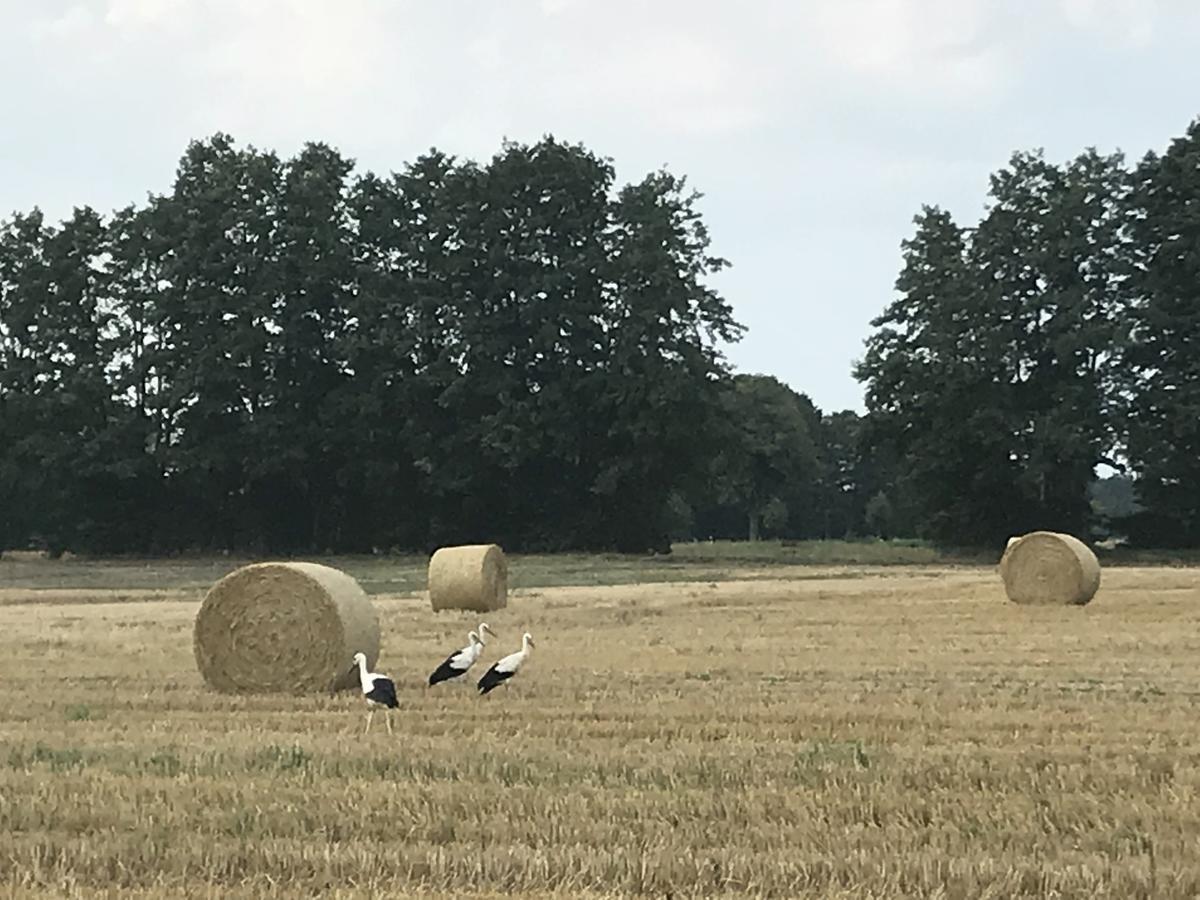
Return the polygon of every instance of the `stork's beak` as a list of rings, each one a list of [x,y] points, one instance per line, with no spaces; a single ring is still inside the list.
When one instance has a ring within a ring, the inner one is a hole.
[[[535,643],[534,639],[530,638],[529,641],[529,645],[532,647],[536,647],[536,643]]]

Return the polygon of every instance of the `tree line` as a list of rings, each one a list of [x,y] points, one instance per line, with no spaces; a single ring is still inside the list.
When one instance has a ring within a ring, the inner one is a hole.
[[[289,160],[218,134],[187,146],[170,191],[106,216],[84,207],[55,225],[35,209],[0,222],[0,545],[94,552],[427,550],[444,543],[494,539],[515,550],[666,550],[672,538],[914,536],[952,545],[994,546],[1021,530],[1056,528],[1086,535],[1106,527],[1156,547],[1200,544],[1200,122],[1163,152],[1134,164],[1090,150],[1060,166],[1023,151],[992,176],[985,216],[970,228],[933,206],[917,215],[893,301],[877,319],[854,373],[865,386],[867,413],[827,412],[771,376],[733,373],[720,350],[744,331],[708,277],[723,268],[685,179],[661,170],[619,187],[610,160],[550,137],[531,145],[507,143],[485,164],[430,151],[387,177],[362,172],[331,146],[312,142]],[[1105,464],[1128,474],[1097,483],[1096,469]]]
[[[1087,151],[1059,166],[1039,152],[1020,152],[991,177],[985,216],[973,227],[960,226],[943,208],[925,207],[915,219],[915,232],[903,245],[904,264],[896,285],[898,296],[877,319],[855,374],[864,383],[873,444],[896,455],[902,475],[890,487],[896,504],[909,510],[926,535],[942,542],[996,546],[1008,535],[1041,527],[1086,534],[1098,526],[1112,528],[1143,545],[1174,547],[1200,545],[1200,123],[1198,119],[1161,154],[1152,152],[1130,167],[1121,156]],[[1105,464],[1131,478],[1137,510],[1108,523],[1098,522],[1094,473]]]
[[[617,187],[611,161],[551,137],[533,145],[508,143],[485,165],[431,151],[388,177],[354,173],[354,163],[326,144],[311,143],[289,160],[218,135],[188,145],[170,191],[104,217],[88,207],[53,225],[36,209],[0,222],[0,547],[42,544],[54,552],[300,551],[430,547],[449,542],[495,539],[514,549],[664,549],[679,529],[715,528],[732,515],[738,531],[786,523],[784,488],[758,489],[792,474],[809,484],[821,414],[803,397],[771,380],[734,380],[719,348],[742,334],[728,303],[705,283],[726,262],[710,252],[709,236],[685,180],[662,170]],[[764,392],[761,440],[782,446],[746,447],[747,459],[731,460],[741,434],[729,419]],[[770,416],[779,413],[801,430],[772,438]],[[707,503],[712,478],[720,480],[720,496]],[[755,508],[738,509],[742,489]]]

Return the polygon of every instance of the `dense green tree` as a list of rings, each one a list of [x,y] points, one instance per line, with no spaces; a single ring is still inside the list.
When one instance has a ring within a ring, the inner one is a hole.
[[[1007,384],[1004,410],[1020,508],[1009,523],[1008,532],[1046,527],[1086,534],[1091,519],[1088,492],[1098,462],[1109,460],[1118,438],[1115,389],[1120,377],[1119,358],[1128,334],[1127,295],[1122,286],[1128,274],[1128,176],[1120,156],[1103,157],[1090,150],[1064,167],[1051,166],[1040,154],[1016,154],[1008,167],[992,177],[992,208],[972,238],[972,257],[985,288],[981,299],[988,308],[1002,311],[999,323],[1003,367],[996,372]]]
[[[706,530],[722,537],[740,536],[753,541],[765,536],[789,536],[804,529],[804,521],[818,492],[821,473],[812,426],[821,419],[809,400],[769,375],[736,375],[722,394],[722,417],[708,437],[716,445],[707,486],[695,502],[701,509],[701,523]]]
[[[1137,303],[1134,313],[1135,335],[1129,352],[1131,401],[1128,426],[1128,454],[1135,473],[1138,498],[1146,508],[1128,523],[1138,541],[1163,546],[1200,546],[1200,214],[1200,120],[1196,120],[1162,155],[1148,154],[1136,170],[1134,204],[1137,211],[1132,227],[1137,266],[1130,286]]]
[[[895,445],[919,498],[926,534],[942,540],[986,541],[993,536],[994,523],[980,521],[976,514],[984,503],[1003,502],[1014,476],[1002,412],[1003,356],[998,361],[987,320],[999,314],[981,302],[980,289],[968,263],[966,238],[961,228],[942,210],[927,207],[916,220],[916,234],[903,243],[905,266],[896,284],[901,296],[872,324],[877,330],[868,340],[867,353],[855,372],[867,385],[867,405],[876,427],[879,443]]]
[[[841,538],[860,533],[865,513],[864,460],[872,457],[863,453],[863,418],[851,411],[841,411],[821,417],[818,430],[818,451],[821,461],[821,481],[818,501],[815,506],[819,516],[803,537]]]
[[[18,519],[23,537],[37,537],[53,551],[69,547],[112,551],[143,536],[131,515],[138,507],[141,450],[129,408],[115,401],[108,376],[113,321],[106,229],[99,215],[83,207],[57,228],[46,226],[39,212],[13,218],[0,241],[4,367],[0,382],[0,428],[4,435],[0,482],[3,505],[11,511],[7,531],[12,532]]]
[[[351,162],[324,144],[309,144],[278,170],[270,235],[271,249],[257,290],[269,305],[252,338],[264,379],[253,415],[252,432],[257,451],[246,472],[244,505],[268,515],[259,527],[280,550],[344,545],[343,529],[358,500],[338,478],[357,456],[354,435],[358,427],[350,378],[348,337],[350,299],[356,289],[353,230],[348,199]],[[270,184],[264,165],[264,188]]]
[[[52,440],[45,436],[47,417],[43,414],[45,386],[54,375],[52,349],[44,339],[39,324],[50,314],[44,309],[50,294],[50,275],[45,253],[50,231],[38,209],[26,215],[17,214],[0,230],[0,537],[9,544],[28,539],[42,529],[37,515],[42,506],[44,472],[37,451]]]
[[[1128,326],[1122,285],[1128,270],[1128,183],[1119,156],[1103,157],[1089,151],[1064,168],[1052,166],[1038,154],[1019,154],[992,178],[991,206],[981,225],[968,235],[941,210],[927,208],[916,220],[917,233],[904,244],[905,266],[896,286],[902,294],[878,320],[857,374],[867,385],[867,400],[880,440],[896,449],[929,536],[951,543],[992,544],[1015,532],[1048,527],[1085,534],[1091,518],[1087,492],[1097,463],[1110,458],[1118,432],[1115,397],[1120,355]]]
[[[282,165],[273,154],[237,149],[229,136],[219,134],[207,141],[191,143],[181,161],[172,192],[155,204],[155,229],[168,250],[163,263],[157,303],[164,340],[160,356],[163,371],[165,415],[172,424],[167,465],[180,494],[193,507],[199,529],[193,538],[203,546],[261,546],[266,542],[262,517],[270,512],[244,502],[254,466],[270,448],[264,447],[256,424],[270,398],[271,361],[268,353],[273,332],[278,269],[276,243]]]
[[[841,538],[876,533],[869,522],[868,507],[874,497],[884,495],[890,508],[890,536],[916,536],[916,518],[912,505],[909,472],[901,464],[893,441],[878,427],[872,416],[861,416],[851,411],[842,411],[823,416],[820,423],[818,452],[821,462],[822,479],[818,501],[815,506],[820,515],[813,528],[801,533],[805,537]]]

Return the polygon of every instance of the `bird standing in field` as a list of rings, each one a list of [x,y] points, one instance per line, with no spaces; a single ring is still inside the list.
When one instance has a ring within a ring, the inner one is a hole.
[[[516,652],[504,657],[491,666],[477,684],[480,695],[485,695],[498,686],[513,677],[529,655],[530,649],[535,645],[530,633],[524,633],[522,640],[522,649]]]
[[[362,692],[368,703],[368,712],[364,734],[369,731],[374,711],[377,706],[383,706],[387,711],[386,721],[389,735],[393,733],[391,717],[391,710],[398,707],[398,703],[394,682],[383,674],[368,672],[365,655],[360,652],[355,654],[354,660],[358,670]]]
[[[486,622],[480,624],[478,632],[472,630],[469,634],[469,642],[467,646],[450,654],[429,677],[429,686],[464,675],[479,658],[485,646],[484,634],[496,635]]]

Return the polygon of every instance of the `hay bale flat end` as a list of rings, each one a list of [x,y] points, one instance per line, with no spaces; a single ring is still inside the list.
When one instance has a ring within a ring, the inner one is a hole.
[[[1091,601],[1100,586],[1101,570],[1097,558],[1088,546],[1072,535],[1039,530],[1009,541],[1000,562],[1000,572],[1008,599],[1019,604],[1083,605]]]
[[[502,549],[494,544],[445,547],[438,549],[429,560],[428,583],[431,606],[434,611],[447,610],[467,610],[481,612],[489,612],[505,608],[507,604],[507,562]]]

